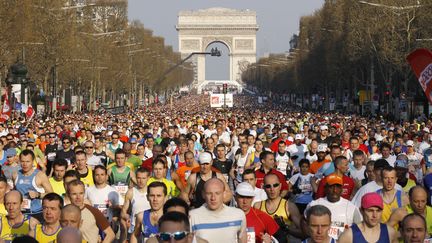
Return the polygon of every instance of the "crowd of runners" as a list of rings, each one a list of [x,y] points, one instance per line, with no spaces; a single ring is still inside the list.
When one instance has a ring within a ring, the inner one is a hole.
[[[432,181],[432,120],[421,118],[408,122],[388,121],[379,117],[371,118],[345,114],[296,112],[280,104],[258,104],[255,97],[247,96],[235,96],[235,107],[226,110],[210,109],[208,96],[191,96],[176,99],[173,105],[156,105],[122,114],[112,115],[107,113],[59,114],[54,117],[16,118],[0,125],[0,238],[5,242],[194,242],[226,243],[231,242],[424,242],[432,236],[432,209],[431,205]]]

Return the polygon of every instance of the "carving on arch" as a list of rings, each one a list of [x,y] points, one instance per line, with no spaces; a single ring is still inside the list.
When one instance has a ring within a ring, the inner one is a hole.
[[[241,59],[243,60],[238,61],[238,64],[240,73],[241,73],[247,70],[248,66],[249,66],[250,62],[245,59]]]
[[[198,45],[200,44],[198,39],[182,39],[181,42],[181,49],[184,50],[199,50],[200,46]]]
[[[233,38],[231,37],[203,37],[202,41],[202,45],[203,51],[202,49],[203,53],[208,46],[208,45],[214,42],[221,42],[228,46],[229,51],[232,53],[233,51]]]

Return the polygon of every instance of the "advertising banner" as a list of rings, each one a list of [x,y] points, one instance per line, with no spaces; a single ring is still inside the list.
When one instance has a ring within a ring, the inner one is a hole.
[[[224,105],[224,94],[211,94],[210,97],[210,106],[213,108],[222,108]],[[226,99],[225,103],[226,107],[233,107],[233,94],[225,94]]]

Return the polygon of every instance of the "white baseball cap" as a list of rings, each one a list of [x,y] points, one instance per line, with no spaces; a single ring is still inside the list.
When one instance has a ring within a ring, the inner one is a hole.
[[[247,182],[243,182],[239,184],[238,183],[236,190],[236,194],[241,195],[239,196],[250,197],[254,197],[255,195],[254,188]]]
[[[414,144],[413,140],[408,140],[406,143],[407,146],[413,146]]]
[[[328,130],[328,126],[326,125],[322,125],[321,127],[320,125],[320,130]]]
[[[303,138],[302,134],[296,134],[295,136],[295,140],[302,140]]]
[[[199,159],[199,163],[202,164],[210,163],[212,160],[212,155],[208,152],[202,152],[201,154],[200,152]]]

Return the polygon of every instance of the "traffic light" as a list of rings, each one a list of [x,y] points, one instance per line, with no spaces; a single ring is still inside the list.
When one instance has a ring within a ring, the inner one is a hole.
[[[227,94],[227,83],[224,83],[223,86],[223,93],[226,94]]]

